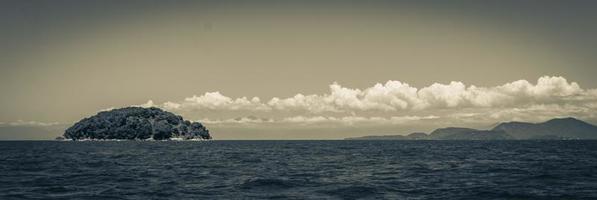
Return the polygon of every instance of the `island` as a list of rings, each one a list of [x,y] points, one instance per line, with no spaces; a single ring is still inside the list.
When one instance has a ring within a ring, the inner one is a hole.
[[[212,138],[209,133],[209,130],[199,122],[192,122],[184,119],[180,116],[154,107],[149,108],[135,107],[127,107],[100,112],[93,116],[81,120],[65,130],[63,137],[68,140],[208,140]]]
[[[429,134],[418,132],[405,135],[386,135],[345,138],[348,140],[530,140],[592,140],[597,139],[597,126],[591,124],[575,118],[570,117],[566,118],[556,118],[540,123],[516,122],[507,122],[499,124],[490,130],[480,130],[468,128],[456,127],[449,127],[436,129]]]

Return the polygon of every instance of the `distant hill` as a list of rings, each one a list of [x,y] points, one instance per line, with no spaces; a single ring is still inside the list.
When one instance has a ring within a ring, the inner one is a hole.
[[[388,135],[368,136],[349,138],[344,138],[347,140],[425,140],[429,139],[429,136],[425,133],[420,132],[416,132],[408,135]]]
[[[513,122],[501,123],[497,124],[492,130],[480,130],[468,128],[452,127],[436,129],[429,134],[421,133],[412,133],[408,135],[395,135],[373,136],[368,136],[352,138],[346,138],[350,140],[487,140],[540,139],[597,139],[597,126],[588,123],[574,118],[557,118],[541,123]]]
[[[588,123],[574,118],[557,118],[541,123],[512,122],[502,123],[491,130],[503,131],[517,139],[530,139],[551,138],[574,139],[597,139],[597,126]]]
[[[451,128],[445,128],[437,129],[430,133],[428,137],[435,140],[500,140],[515,139],[504,131],[486,130],[480,130],[465,128],[449,127]]]

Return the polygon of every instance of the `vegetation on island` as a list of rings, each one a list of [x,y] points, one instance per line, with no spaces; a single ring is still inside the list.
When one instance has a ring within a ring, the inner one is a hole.
[[[174,114],[154,107],[149,108],[135,107],[127,107],[100,112],[95,115],[81,120],[69,128],[64,133],[64,138],[74,140],[92,139],[93,140],[118,139],[133,140],[144,140],[148,139],[159,140],[166,140],[174,138],[187,139],[211,139],[208,129],[199,122],[192,122],[185,120],[180,116]]]

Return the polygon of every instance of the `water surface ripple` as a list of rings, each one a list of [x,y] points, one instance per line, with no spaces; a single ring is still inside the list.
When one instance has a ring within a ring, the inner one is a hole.
[[[523,199],[597,199],[597,141],[222,141],[200,142],[146,142],[140,141],[104,142],[5,141],[0,144],[0,199],[250,199]]]

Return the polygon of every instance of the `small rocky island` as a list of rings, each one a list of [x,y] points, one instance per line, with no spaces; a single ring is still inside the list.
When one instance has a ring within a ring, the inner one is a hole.
[[[184,120],[181,116],[156,108],[127,107],[100,112],[95,115],[81,120],[66,130],[63,138],[73,140],[165,140],[178,139],[182,140],[199,139],[211,139],[209,132],[201,123]]]

